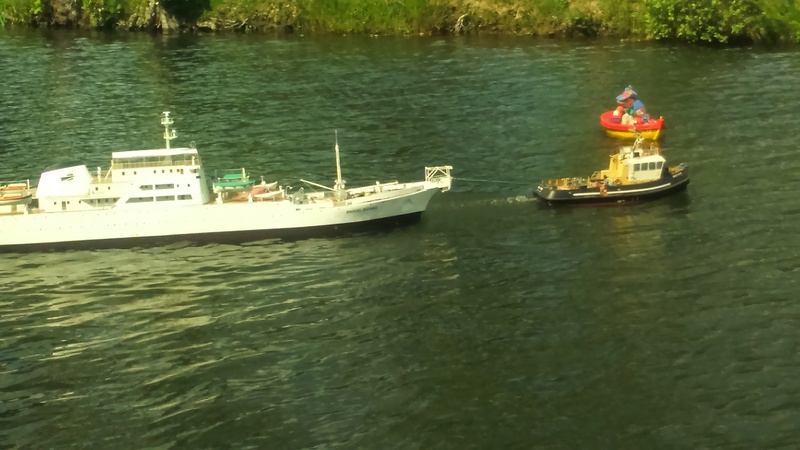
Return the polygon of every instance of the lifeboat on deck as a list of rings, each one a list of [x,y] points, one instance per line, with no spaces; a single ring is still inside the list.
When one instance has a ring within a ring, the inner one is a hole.
[[[0,206],[13,205],[26,205],[32,202],[32,190],[29,182],[25,181],[25,182],[0,183]]]

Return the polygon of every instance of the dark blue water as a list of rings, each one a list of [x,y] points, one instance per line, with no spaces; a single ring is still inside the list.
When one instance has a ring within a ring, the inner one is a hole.
[[[332,147],[337,129],[348,184],[421,179],[424,165],[453,164],[457,179],[452,191],[435,198],[418,226],[327,239],[200,246],[186,244],[138,249],[1,255],[0,269],[0,448],[521,448],[796,448],[800,439],[800,333],[797,172],[800,53],[795,49],[722,49],[594,41],[533,40],[525,38],[272,38],[257,36],[167,36],[7,31],[0,32],[0,156],[0,179],[36,178],[46,166],[69,159],[107,167],[111,151],[161,147],[159,114],[166,109],[175,116],[180,146],[195,141],[209,169],[247,166],[253,173],[288,184],[302,178],[328,183],[335,177]],[[549,209],[529,200],[533,186],[542,178],[589,174],[605,165],[617,142],[604,136],[596,118],[628,83],[634,85],[651,112],[668,120],[661,146],[670,163],[687,162],[693,177],[687,192],[655,202],[624,207]]]

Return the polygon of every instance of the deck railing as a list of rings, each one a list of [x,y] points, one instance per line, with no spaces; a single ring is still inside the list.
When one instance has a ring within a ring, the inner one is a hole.
[[[434,182],[442,178],[451,178],[450,170],[451,171],[453,167],[449,165],[445,166],[425,167],[425,181],[432,181]]]

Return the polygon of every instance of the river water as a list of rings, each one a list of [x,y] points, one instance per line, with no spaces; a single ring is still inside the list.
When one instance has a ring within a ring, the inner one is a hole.
[[[133,249],[1,255],[0,270],[0,448],[398,448],[726,448],[796,448],[800,439],[800,356],[798,148],[800,50],[788,48],[712,48],[602,41],[571,41],[492,37],[286,37],[235,35],[171,36],[7,30],[0,32],[0,179],[35,178],[50,164],[73,160],[107,168],[111,151],[161,147],[160,112],[172,111],[182,146],[195,141],[209,170],[246,166],[253,173],[286,183],[303,178],[329,184],[334,177],[333,132],[338,129],[345,178],[350,186],[380,181],[421,179],[424,165],[452,164],[457,179],[451,192],[435,197],[421,222],[415,226],[333,238],[199,246],[187,244]],[[670,163],[689,163],[693,178],[687,192],[654,202],[623,207],[550,209],[529,199],[540,178],[586,174],[603,167],[618,142],[604,136],[596,118],[628,83],[635,87],[652,114],[665,116],[668,127],[660,144]]]

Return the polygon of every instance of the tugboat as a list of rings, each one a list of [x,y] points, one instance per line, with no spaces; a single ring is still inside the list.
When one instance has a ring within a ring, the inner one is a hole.
[[[587,178],[578,177],[543,180],[534,192],[535,197],[550,204],[605,203],[617,203],[621,202],[652,199],[685,189],[689,182],[688,167],[683,163],[677,166],[668,166],[659,148],[652,143],[646,150],[642,145],[644,138],[638,136],[632,146],[622,146],[617,154],[611,154],[608,169],[597,171]]]

